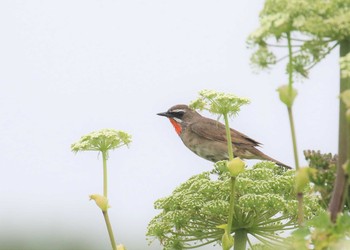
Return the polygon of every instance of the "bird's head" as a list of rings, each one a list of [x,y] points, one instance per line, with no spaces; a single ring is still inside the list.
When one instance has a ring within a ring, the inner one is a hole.
[[[191,122],[194,117],[199,116],[200,116],[196,111],[183,104],[179,104],[172,107],[165,112],[159,113],[156,115],[163,116],[169,118],[170,121],[174,127],[178,135],[179,134],[180,135],[182,131],[186,126],[187,124]]]

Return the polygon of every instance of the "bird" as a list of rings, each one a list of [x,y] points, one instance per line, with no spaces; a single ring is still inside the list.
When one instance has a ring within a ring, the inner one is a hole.
[[[229,159],[226,134],[225,125],[216,120],[211,119],[203,116],[188,106],[183,104],[180,104],[170,107],[166,112],[158,113],[159,116],[167,117],[175,129],[176,132],[181,139],[185,146],[197,155],[212,162],[216,162]],[[291,169],[291,167],[261,152],[257,147],[261,146],[262,144],[240,132],[231,128],[230,129],[233,152],[234,156],[243,159],[256,159],[270,161],[286,169]]]

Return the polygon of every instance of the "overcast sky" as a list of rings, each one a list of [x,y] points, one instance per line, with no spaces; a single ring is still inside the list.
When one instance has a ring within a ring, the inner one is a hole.
[[[258,15],[264,1],[154,0],[84,0],[38,1],[2,0],[0,4],[0,177],[0,249],[4,248],[5,239],[15,239],[21,250],[36,249],[46,241],[52,249],[61,250],[65,244],[70,245],[83,242],[86,249],[111,249],[102,215],[96,206],[87,199],[89,194],[102,192],[102,176],[101,157],[95,152],[72,154],[69,146],[86,133],[104,128],[115,128],[132,134],[133,141],[129,149],[125,147],[110,153],[109,176],[110,216],[118,243],[123,243],[130,249],[161,249],[155,244],[148,247],[145,235],[147,224],[159,211],[154,210],[153,203],[156,199],[169,195],[179,184],[194,175],[212,169],[212,164],[189,151],[182,143],[169,122],[155,113],[166,111],[172,105],[189,102],[197,97],[198,90],[209,89],[233,93],[251,99],[251,104],[244,107],[238,117],[231,121],[231,126],[264,144],[263,152],[289,165],[293,165],[292,145],[286,108],[280,103],[275,89],[287,81],[283,63],[268,72],[254,73],[249,61],[252,51],[246,46],[246,38],[258,25]],[[309,79],[295,85],[299,92],[294,109],[299,152],[303,166],[302,149],[319,149],[323,152],[337,152],[338,57],[336,51],[313,69]]]

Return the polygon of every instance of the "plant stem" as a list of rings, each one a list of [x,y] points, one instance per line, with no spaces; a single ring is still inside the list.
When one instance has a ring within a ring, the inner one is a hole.
[[[289,96],[292,96],[293,88],[293,53],[291,39],[290,32],[287,33],[288,50],[289,62],[287,70],[288,74],[288,86]],[[297,148],[296,137],[294,122],[292,110],[292,104],[291,107],[287,106],[290,124],[292,139],[294,155],[295,165],[297,171],[299,168],[299,161]]]
[[[246,244],[248,239],[246,230],[244,229],[240,229],[236,231],[235,230],[234,245],[234,250],[245,250],[246,248]]]
[[[108,188],[106,187],[108,187],[107,182],[108,184],[107,165],[107,155],[108,155],[107,151],[102,151],[103,167],[103,193],[106,198],[107,198],[108,192],[107,193]],[[111,243],[112,247],[113,250],[117,250],[116,245],[112,228],[109,218],[108,213],[108,211],[102,211],[104,217]]]
[[[296,135],[294,121],[292,109],[292,104],[287,106],[288,114],[290,125],[292,139],[294,156],[295,166],[297,172],[299,169],[299,161],[297,145],[296,139]],[[288,73],[288,83],[289,89],[288,87],[290,97],[292,96],[293,88],[293,54],[290,31],[287,34],[288,48],[289,62],[287,71]],[[297,194],[298,208],[298,225],[302,227],[304,219],[303,202],[303,194],[304,193],[300,192]]]
[[[287,68],[288,76],[289,94],[290,95],[292,95],[293,76],[293,53],[291,39],[290,32],[287,33],[288,51],[289,63]]]
[[[293,147],[294,154],[294,158],[296,169],[297,171],[299,168],[299,162],[297,146],[296,137],[294,121],[293,117],[292,108],[293,107],[287,107],[289,119],[291,132]]]
[[[231,233],[232,227],[233,218],[234,212],[234,207],[235,189],[235,182],[236,178],[235,177],[231,177],[230,185],[231,183],[230,192],[230,198],[228,218],[227,229],[229,233]]]
[[[108,193],[107,190],[107,184],[108,180],[107,175],[107,153],[106,151],[102,151],[103,167],[103,195],[107,198]]]
[[[228,116],[227,114],[223,114],[225,123],[226,134],[228,150],[229,160],[232,160],[234,157],[233,152],[232,141],[230,129],[229,125]]]
[[[102,211],[105,221],[107,228],[107,229],[110,239],[112,247],[113,250],[116,250],[117,249],[115,241],[113,232],[111,224],[109,219],[108,212],[106,211]]]
[[[342,100],[339,100],[339,120],[338,159],[336,178],[333,192],[331,200],[329,205],[329,209],[332,221],[335,222],[336,220],[337,214],[343,210],[343,202],[345,198],[345,190],[347,186],[347,178],[343,168],[343,164],[347,161],[348,157],[347,151],[349,146],[347,140],[348,135],[347,127],[347,123],[345,115],[346,109],[345,105]],[[340,42],[340,57],[344,56],[350,52],[350,40],[345,40]],[[340,78],[340,93],[350,88],[350,77],[346,78]]]
[[[230,201],[228,217],[227,230],[229,234],[231,234],[233,218],[234,214],[234,209],[235,189],[235,182],[236,178],[235,177],[231,177],[230,184],[231,182],[230,193]],[[229,160],[233,160],[234,157],[233,152],[232,141],[229,123],[227,114],[223,114],[225,123],[226,135],[228,150]],[[243,240],[244,240],[244,247],[246,244],[247,238],[246,236]],[[237,239],[236,235],[236,233],[234,237],[236,242]],[[242,240],[237,240],[240,242]],[[236,249],[236,247],[233,248]]]

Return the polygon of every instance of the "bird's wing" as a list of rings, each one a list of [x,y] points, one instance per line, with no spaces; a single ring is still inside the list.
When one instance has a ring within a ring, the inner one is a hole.
[[[225,126],[221,123],[217,121],[211,119],[207,119],[205,123],[202,123],[196,122],[190,125],[190,129],[195,133],[201,136],[210,140],[224,141],[228,141],[226,139]],[[230,129],[231,133],[232,143],[238,145],[244,145],[256,147],[262,144],[241,133],[236,130],[232,129]]]

